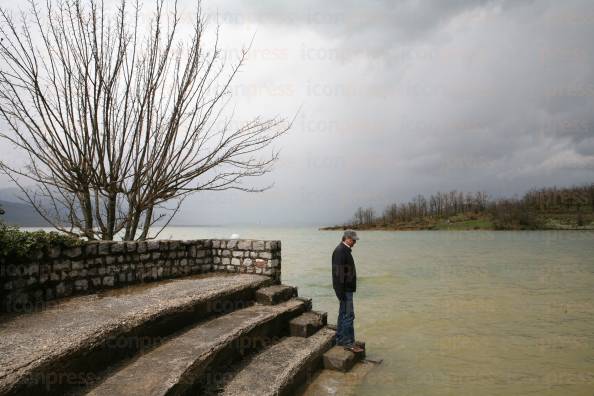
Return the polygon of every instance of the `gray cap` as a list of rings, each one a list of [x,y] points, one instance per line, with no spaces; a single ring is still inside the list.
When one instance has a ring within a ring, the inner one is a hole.
[[[354,230],[345,230],[343,236],[344,239],[348,239],[349,238],[355,240],[359,240],[359,238]]]

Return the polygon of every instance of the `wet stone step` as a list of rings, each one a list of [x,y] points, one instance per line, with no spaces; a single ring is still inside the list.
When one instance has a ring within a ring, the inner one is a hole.
[[[365,357],[365,351],[357,353],[355,353],[346,349],[342,346],[336,345],[324,354],[323,359],[325,369],[347,372],[354,366],[354,364],[361,360]],[[356,345],[364,349],[365,343],[356,341]]]
[[[216,315],[251,304],[257,289],[270,285],[271,279],[265,276],[249,274],[227,274],[214,273],[158,282],[136,285],[68,299],[55,301],[39,312],[0,318],[0,395],[11,394],[63,394],[65,389],[85,385],[87,378],[95,378],[95,374],[116,362],[134,355],[146,347],[157,345],[167,336],[187,326]],[[79,381],[67,380],[72,377],[86,379]]]
[[[309,337],[315,333],[321,328],[327,324],[327,312],[311,311],[303,314],[293,319],[289,323],[291,336],[298,337]]]
[[[308,338],[298,337],[288,337],[259,353],[235,373],[230,373],[232,378],[220,392],[221,395],[230,396],[250,396],[254,395],[263,396],[293,395],[295,391],[307,378],[311,378],[314,372],[322,366],[322,356],[332,345],[335,334],[333,330],[326,327],[321,329],[315,334]]]
[[[266,305],[274,305],[284,301],[286,301],[294,297],[297,297],[297,288],[292,286],[284,285],[272,285],[274,286],[265,287],[257,290],[255,298],[258,303]]]
[[[302,301],[293,299],[276,305],[263,305],[257,304],[225,315],[197,325],[183,333],[175,336],[158,347],[138,357],[111,374],[88,393],[90,395],[120,396],[149,395],[176,395],[195,394],[194,388],[202,379],[209,366],[216,366],[224,361],[240,358],[246,350],[258,347],[262,342],[278,335],[288,320],[303,313],[304,305]]]

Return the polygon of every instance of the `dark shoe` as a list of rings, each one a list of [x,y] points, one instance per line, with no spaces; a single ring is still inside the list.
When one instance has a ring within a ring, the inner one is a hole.
[[[361,341],[355,341],[354,344],[355,345],[363,349],[364,350],[366,349],[365,344],[365,342]]]
[[[361,353],[365,351],[365,350],[358,346],[353,344],[354,345],[345,345],[343,346],[345,349],[354,353]]]

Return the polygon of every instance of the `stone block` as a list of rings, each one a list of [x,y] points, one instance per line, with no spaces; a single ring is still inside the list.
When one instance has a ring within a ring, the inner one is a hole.
[[[238,241],[236,240],[229,240],[228,242],[227,240],[226,247],[228,249],[233,249],[237,247],[238,243]]]
[[[79,279],[81,280],[77,280],[74,282],[74,286],[75,290],[87,290],[88,286],[88,281],[85,279]]]
[[[356,355],[352,352],[347,350],[342,346],[335,346],[332,348],[323,355],[323,361],[325,369],[346,372],[350,370],[356,362]]]
[[[114,243],[111,248],[111,252],[114,253],[123,253],[124,251],[124,243],[118,242],[119,243]]]
[[[137,252],[140,253],[145,253],[147,250],[147,246],[146,242],[138,242],[137,245]]]
[[[56,286],[56,296],[61,297],[67,295],[67,286],[63,281]]]
[[[126,252],[130,253],[135,252],[136,252],[137,247],[137,243],[135,242],[128,242],[124,245],[126,245]]]
[[[67,271],[71,269],[71,261],[69,260],[60,260],[62,261],[57,261],[53,263],[53,271],[56,272],[63,271]]]
[[[250,240],[239,240],[237,244],[237,248],[241,250],[251,250],[252,248],[252,241]]]
[[[103,242],[98,244],[98,254],[101,255],[108,255],[110,252],[110,242]]]
[[[201,270],[205,272],[207,272],[211,270],[212,268],[213,267],[209,264],[205,264],[201,266]]]
[[[252,245],[253,250],[260,251],[266,250],[265,249],[265,245],[266,247],[265,241],[257,240],[259,241],[254,241]]]
[[[297,288],[292,286],[284,285],[276,285],[263,288],[256,291],[256,301],[261,304],[268,305],[275,305],[281,302],[286,301],[292,298],[297,296]]]
[[[292,319],[289,323],[290,331],[290,335],[296,337],[303,337],[305,338],[310,336],[317,332],[319,329],[326,325],[327,321],[327,312],[310,311],[304,313],[301,315]]]
[[[81,256],[82,252],[82,248],[80,247],[72,247],[74,248],[69,248],[64,250],[63,253],[66,257],[71,258],[76,258]]]
[[[147,244],[147,249],[150,251],[155,251],[159,250],[159,241],[149,241]]]

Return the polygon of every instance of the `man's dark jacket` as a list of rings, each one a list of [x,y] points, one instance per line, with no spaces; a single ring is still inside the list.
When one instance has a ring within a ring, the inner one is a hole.
[[[337,297],[341,300],[345,300],[345,292],[356,292],[356,270],[354,260],[351,253],[351,249],[342,242],[334,249],[332,256],[332,269],[333,287]]]

